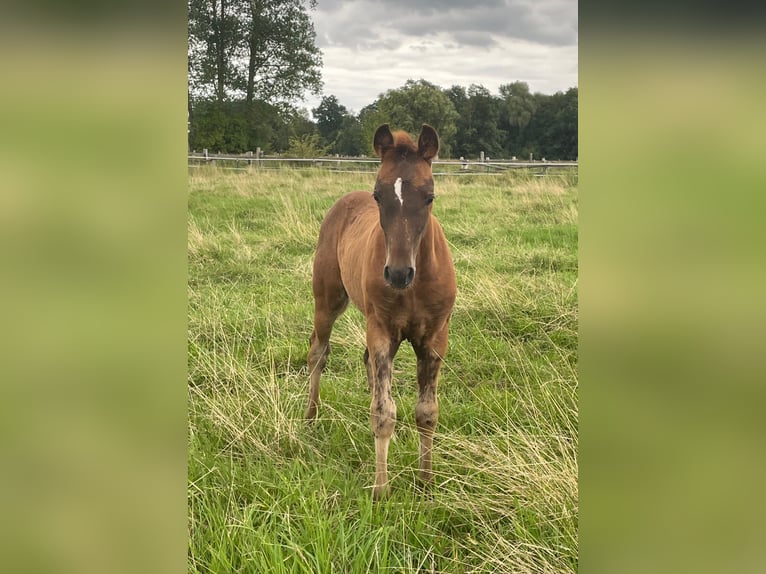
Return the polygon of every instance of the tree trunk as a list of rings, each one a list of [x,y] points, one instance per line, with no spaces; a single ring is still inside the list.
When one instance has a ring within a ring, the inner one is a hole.
[[[217,55],[217,81],[216,94],[218,102],[223,102],[225,94],[225,68],[226,64],[224,38],[225,14],[226,0],[220,0],[220,12],[216,34],[217,38],[216,45]]]
[[[249,105],[254,101],[255,85],[254,87],[257,60],[259,53],[259,38],[261,30],[261,21],[263,9],[263,0],[250,0],[251,14],[251,24],[248,33],[249,56],[247,81],[246,90],[246,104]]]

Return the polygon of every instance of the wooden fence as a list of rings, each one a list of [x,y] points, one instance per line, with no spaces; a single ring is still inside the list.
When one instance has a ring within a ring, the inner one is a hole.
[[[379,164],[379,158],[320,157],[316,158],[291,158],[279,156],[265,156],[257,152],[249,152],[245,154],[213,154],[204,149],[203,152],[191,152],[188,156],[189,168],[196,168],[207,165],[215,165],[220,168],[245,170],[260,169],[278,169],[286,167],[311,169],[318,168],[334,171],[359,172],[376,172]],[[539,176],[578,172],[578,161],[555,161],[537,160],[527,161],[505,160],[461,160],[437,160],[433,162],[435,175],[498,175],[510,170],[525,169]]]

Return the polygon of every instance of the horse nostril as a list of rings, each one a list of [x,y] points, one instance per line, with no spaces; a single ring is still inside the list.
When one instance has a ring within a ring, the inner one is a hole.
[[[410,284],[412,281],[414,277],[415,269],[409,266],[406,279],[406,284]]]
[[[384,277],[385,281],[390,283],[391,282],[391,278],[390,269],[388,265],[387,265],[385,266],[384,267]]]

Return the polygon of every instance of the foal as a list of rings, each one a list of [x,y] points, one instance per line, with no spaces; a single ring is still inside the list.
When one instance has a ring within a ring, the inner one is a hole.
[[[416,353],[419,394],[414,416],[420,436],[419,468],[421,480],[427,484],[433,482],[432,463],[433,436],[438,417],[437,386],[441,363],[447,349],[448,325],[456,294],[456,282],[453,264],[443,230],[432,213],[434,190],[431,162],[438,152],[439,140],[435,130],[424,123],[416,145],[405,132],[392,133],[388,125],[379,126],[374,136],[373,147],[381,161],[374,192],[353,192],[339,199],[328,212],[321,226],[313,269],[313,291],[315,302],[314,329],[311,336],[309,353],[310,383],[306,419],[316,418],[320,379],[330,350],[329,340],[334,321],[346,309],[349,299],[366,315],[366,347],[364,356],[371,396],[370,421],[375,440],[376,466],[373,495],[377,500],[388,494],[387,460],[388,450],[396,419],[396,406],[391,396],[392,362],[401,342],[407,338]]]

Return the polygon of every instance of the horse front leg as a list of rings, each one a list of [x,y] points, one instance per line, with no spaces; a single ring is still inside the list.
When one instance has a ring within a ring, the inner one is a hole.
[[[376,461],[375,466],[375,481],[373,489],[373,499],[378,500],[387,496],[389,491],[387,468],[388,449],[395,425],[397,410],[391,392],[393,356],[397,350],[392,346],[390,336],[383,331],[368,326],[367,336],[368,358],[368,374],[372,395],[370,410],[370,422],[375,442]]]
[[[371,368],[369,357],[369,350],[366,348],[363,357],[363,362],[364,360],[367,375],[368,387],[368,392],[372,393],[372,385],[374,377],[372,373]]]
[[[433,483],[432,457],[434,432],[438,421],[439,410],[437,394],[438,380],[442,362],[447,349],[447,325],[433,340],[413,346],[417,357],[417,372],[419,395],[415,411],[416,424],[420,435],[419,468],[420,479],[424,484],[429,485]]]

